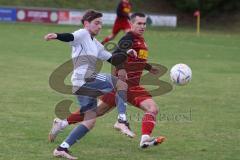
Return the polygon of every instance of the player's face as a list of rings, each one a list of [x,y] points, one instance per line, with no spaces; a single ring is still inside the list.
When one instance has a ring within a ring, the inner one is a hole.
[[[132,31],[137,34],[139,35],[143,35],[145,31],[146,27],[146,17],[138,17],[138,15],[132,23]]]
[[[102,18],[100,17],[101,18],[97,18],[93,20],[89,23],[88,21],[85,26],[88,30],[92,36],[94,36],[99,35],[97,34],[101,31],[102,25]]]

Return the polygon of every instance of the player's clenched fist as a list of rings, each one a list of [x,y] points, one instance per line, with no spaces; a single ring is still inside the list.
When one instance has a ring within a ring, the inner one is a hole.
[[[55,33],[50,33],[46,35],[45,34],[44,39],[47,41],[52,40],[57,38],[57,34]]]

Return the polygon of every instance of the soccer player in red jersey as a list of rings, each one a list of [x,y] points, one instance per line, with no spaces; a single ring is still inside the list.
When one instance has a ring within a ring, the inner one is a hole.
[[[113,26],[112,33],[103,40],[102,44],[104,44],[111,40],[115,38],[115,37],[119,32],[119,31],[123,30],[125,33],[130,31],[131,28],[129,20],[129,15],[131,11],[132,7],[131,2],[130,4],[129,0],[121,0],[121,2],[119,3],[116,11],[117,15],[116,19]]]
[[[131,23],[131,31],[126,34],[119,42],[119,48],[121,51],[121,46],[124,45],[124,46],[128,45],[129,47],[137,52],[137,57],[128,56],[128,57],[124,65],[125,71],[121,69],[121,73],[116,70],[116,75],[121,79],[126,80],[128,87],[127,98],[129,103],[138,108],[143,110],[144,114],[142,120],[142,127],[140,145],[141,148],[145,148],[149,146],[153,146],[162,143],[166,138],[162,136],[156,137],[151,137],[151,134],[155,126],[156,122],[156,117],[158,113],[158,107],[152,98],[150,94],[144,87],[140,85],[140,81],[143,71],[146,70],[153,74],[158,74],[159,70],[153,66],[147,63],[148,53],[148,48],[145,42],[143,35],[145,31],[146,27],[146,16],[142,13],[135,13],[130,17]],[[67,125],[77,123],[82,121],[83,117],[78,110],[69,116],[66,120],[61,120],[57,118],[54,121],[52,129],[49,135],[49,140],[52,141],[55,139],[60,130],[64,129]],[[116,93],[112,92],[101,97],[99,101],[97,112],[98,116],[104,115],[108,111],[116,106],[114,97]],[[117,129],[130,137],[136,136],[128,133],[130,132],[125,132],[126,128],[127,130],[126,125],[122,125],[121,121],[117,121],[113,127]]]

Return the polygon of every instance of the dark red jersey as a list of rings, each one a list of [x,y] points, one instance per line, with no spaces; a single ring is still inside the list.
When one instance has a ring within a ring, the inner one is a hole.
[[[124,69],[125,68],[127,72],[128,78],[127,82],[130,87],[139,85],[142,74],[144,69],[151,68],[151,67],[148,63],[147,65],[148,52],[148,48],[143,37],[137,35],[132,32],[128,32],[119,42],[120,48],[124,41],[124,45],[129,45],[127,44],[131,43],[129,48],[134,49],[136,52],[137,50],[137,57],[129,56],[128,57],[124,65]]]
[[[125,2],[121,1],[118,5],[116,12],[117,14],[117,18],[124,18],[128,19],[129,17],[129,13],[131,12],[132,6],[130,2]]]

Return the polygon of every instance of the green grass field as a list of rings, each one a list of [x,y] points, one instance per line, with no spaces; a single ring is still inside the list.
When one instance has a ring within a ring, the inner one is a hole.
[[[130,106],[129,113],[132,127],[138,135],[135,139],[129,139],[112,129],[116,119],[116,109],[98,120],[95,129],[72,148],[73,154],[83,160],[103,160],[107,159],[116,160],[154,160],[158,159],[165,160],[235,160],[240,159],[240,107],[240,68],[240,33],[224,33],[220,31],[203,31],[201,36],[197,37],[193,29],[160,29],[152,28],[147,31],[145,36],[149,46],[150,54],[149,62],[160,63],[168,68],[177,63],[185,63],[191,66],[193,73],[193,79],[189,85],[182,87],[176,87],[168,94],[154,98],[159,106],[161,115],[154,131],[153,135],[164,135],[168,138],[165,144],[145,150],[139,149],[140,128],[141,124],[137,115],[140,111]],[[53,159],[52,154],[53,149],[66,137],[72,127],[70,127],[58,137],[55,143],[48,143],[47,137],[54,115],[54,106],[63,99],[75,99],[70,95],[64,95],[56,92],[49,87],[48,79],[53,70],[70,58],[70,47],[66,44],[59,42],[45,42],[42,37],[49,32],[72,32],[78,27],[30,24],[10,24],[0,23],[0,30],[0,92],[0,146],[0,160],[46,160]],[[100,40],[112,30],[108,28],[103,30],[99,38]],[[168,72],[160,78],[169,82]],[[103,70],[110,73],[109,65],[106,65]],[[74,104],[72,111],[76,108]]]

